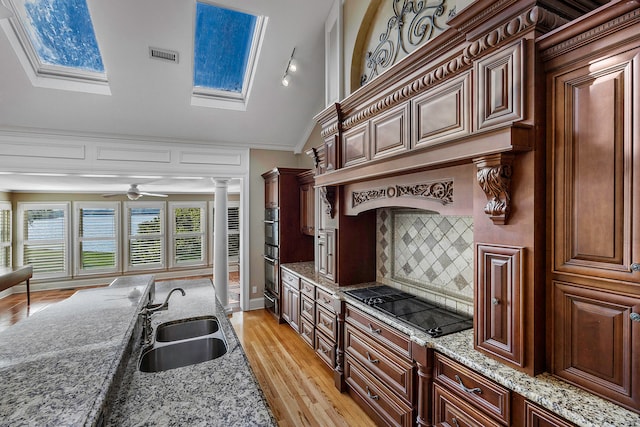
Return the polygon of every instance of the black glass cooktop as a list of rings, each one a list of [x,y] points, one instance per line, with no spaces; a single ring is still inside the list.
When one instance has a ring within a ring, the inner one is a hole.
[[[411,325],[427,333],[433,337],[437,337],[472,328],[473,324],[472,317],[453,312],[426,301],[408,293],[407,293],[385,285],[345,291],[346,294],[395,318]]]

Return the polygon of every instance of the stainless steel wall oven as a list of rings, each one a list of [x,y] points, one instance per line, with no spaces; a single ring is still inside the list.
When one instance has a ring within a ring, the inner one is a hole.
[[[265,217],[264,222],[265,228],[264,263],[265,273],[264,302],[265,308],[278,318],[280,314],[279,301],[279,242],[279,210],[276,208],[267,208],[265,211]]]

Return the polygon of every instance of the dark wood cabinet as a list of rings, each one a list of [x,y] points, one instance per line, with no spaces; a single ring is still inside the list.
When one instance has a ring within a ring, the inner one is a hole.
[[[541,53],[547,72],[549,169],[551,210],[549,243],[552,250],[548,274],[550,357],[550,370],[554,375],[640,413],[640,123],[637,118],[640,107],[640,21],[638,3],[612,2],[585,20],[578,20],[540,41]]]
[[[304,172],[298,176],[299,181],[300,201],[300,216],[301,232],[306,235],[311,236],[315,236],[315,196],[313,175],[313,171],[309,170],[309,171]]]
[[[321,230],[318,235],[318,258],[317,262],[318,266],[318,272],[329,280],[335,280],[335,260],[334,256],[335,246],[335,240],[336,230]]]

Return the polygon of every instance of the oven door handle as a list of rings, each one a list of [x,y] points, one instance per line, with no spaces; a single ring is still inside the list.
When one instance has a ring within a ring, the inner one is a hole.
[[[276,263],[277,265],[277,259],[273,258],[263,254],[263,258],[266,259],[264,260],[275,265]]]
[[[271,303],[275,304],[276,300],[275,302],[275,297],[273,297],[269,295],[265,292],[264,294],[264,298],[265,298],[271,302]]]
[[[273,224],[277,222],[278,221],[270,220],[264,220],[262,221],[266,224]]]

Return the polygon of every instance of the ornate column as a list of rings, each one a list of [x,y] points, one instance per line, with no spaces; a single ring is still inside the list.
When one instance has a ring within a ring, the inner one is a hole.
[[[215,188],[214,236],[214,285],[217,297],[228,315],[231,311],[228,298],[228,228],[227,192],[229,179],[225,178],[214,178]]]

